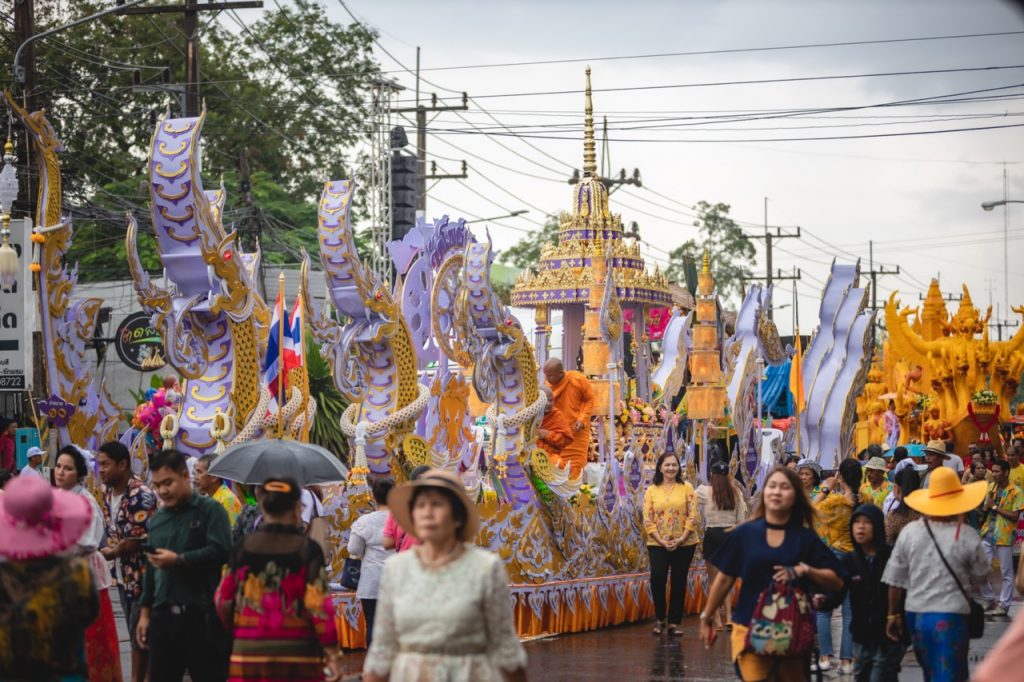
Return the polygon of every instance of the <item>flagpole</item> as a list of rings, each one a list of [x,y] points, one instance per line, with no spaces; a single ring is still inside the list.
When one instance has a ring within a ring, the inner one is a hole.
[[[284,325],[285,309],[284,298],[285,276],[282,270],[279,274],[279,292],[278,303],[280,307],[278,325],[278,388],[277,392],[278,412],[278,430],[277,438],[283,439],[283,412],[284,374],[285,370],[284,359]]]
[[[303,389],[306,394],[306,405],[308,414],[309,391],[308,370],[305,357],[305,337],[304,322],[305,318],[304,299],[304,291],[301,278],[300,278],[297,303],[299,314],[299,346],[297,351],[300,355],[301,360],[300,364],[303,380]],[[303,427],[300,436],[301,442],[309,442],[309,433],[311,429],[311,424],[305,417],[303,421]]]
[[[802,367],[798,368],[798,386],[799,394],[796,398],[796,406],[795,413],[796,419],[795,423],[797,440],[797,456],[803,460],[801,431],[800,420],[800,414],[803,402]],[[794,332],[796,342],[798,350],[796,361],[802,363],[802,345],[799,332],[799,327],[795,327]]]

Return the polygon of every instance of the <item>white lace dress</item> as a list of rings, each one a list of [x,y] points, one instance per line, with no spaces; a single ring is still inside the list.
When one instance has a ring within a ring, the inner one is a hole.
[[[507,574],[498,555],[468,544],[463,555],[451,563],[438,569],[424,569],[414,550],[400,553],[385,562],[378,600],[373,641],[365,661],[364,672],[387,676],[391,682],[502,682],[502,673],[526,667],[526,654],[515,632]]]

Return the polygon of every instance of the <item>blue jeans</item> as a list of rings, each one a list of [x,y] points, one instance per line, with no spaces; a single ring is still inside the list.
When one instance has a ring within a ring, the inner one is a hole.
[[[858,644],[854,645],[855,660],[854,667],[854,676],[855,682],[897,682],[901,663],[905,650],[903,645],[884,638],[882,642],[869,646]]]
[[[816,623],[820,655],[831,657],[834,653],[831,622],[832,612],[816,612]],[[853,644],[850,629],[852,615],[849,592],[842,603],[842,629],[840,651],[840,659],[849,660],[853,659]],[[832,550],[838,559],[845,553]]]

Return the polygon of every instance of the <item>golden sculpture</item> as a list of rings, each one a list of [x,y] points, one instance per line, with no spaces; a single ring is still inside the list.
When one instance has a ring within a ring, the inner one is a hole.
[[[901,423],[901,444],[945,431],[955,441],[957,451],[966,451],[967,445],[975,439],[993,433],[998,422],[1011,418],[1010,402],[1016,392],[1024,365],[1024,326],[1008,341],[991,342],[988,330],[991,308],[983,314],[974,306],[967,286],[963,285],[963,295],[956,313],[950,316],[936,280],[933,280],[921,309],[900,308],[894,292],[886,305],[885,314],[889,337],[885,350],[885,384]],[[993,406],[981,405],[974,395],[987,389],[996,395]],[[1024,316],[1024,306],[1013,311]]]

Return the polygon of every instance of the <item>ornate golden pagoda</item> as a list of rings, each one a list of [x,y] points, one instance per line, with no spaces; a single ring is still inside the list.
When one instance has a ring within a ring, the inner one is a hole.
[[[692,349],[689,359],[691,379],[685,394],[687,416],[691,419],[719,419],[725,416],[726,395],[718,334],[719,326],[719,310],[713,275],[710,269],[710,255],[705,249],[701,271],[698,275],[695,322],[692,328]]]
[[[527,271],[516,280],[511,299],[514,306],[538,308],[584,306],[589,302],[592,285],[604,285],[604,276],[596,283],[594,274],[595,240],[603,240],[604,255],[608,258],[618,292],[618,298],[624,306],[636,305],[672,306],[667,277],[656,267],[653,272],[648,272],[637,241],[626,245],[620,215],[610,212],[608,192],[597,171],[589,65],[586,70],[586,85],[583,175],[573,188],[571,212],[560,214],[558,243],[543,246],[538,272]]]

